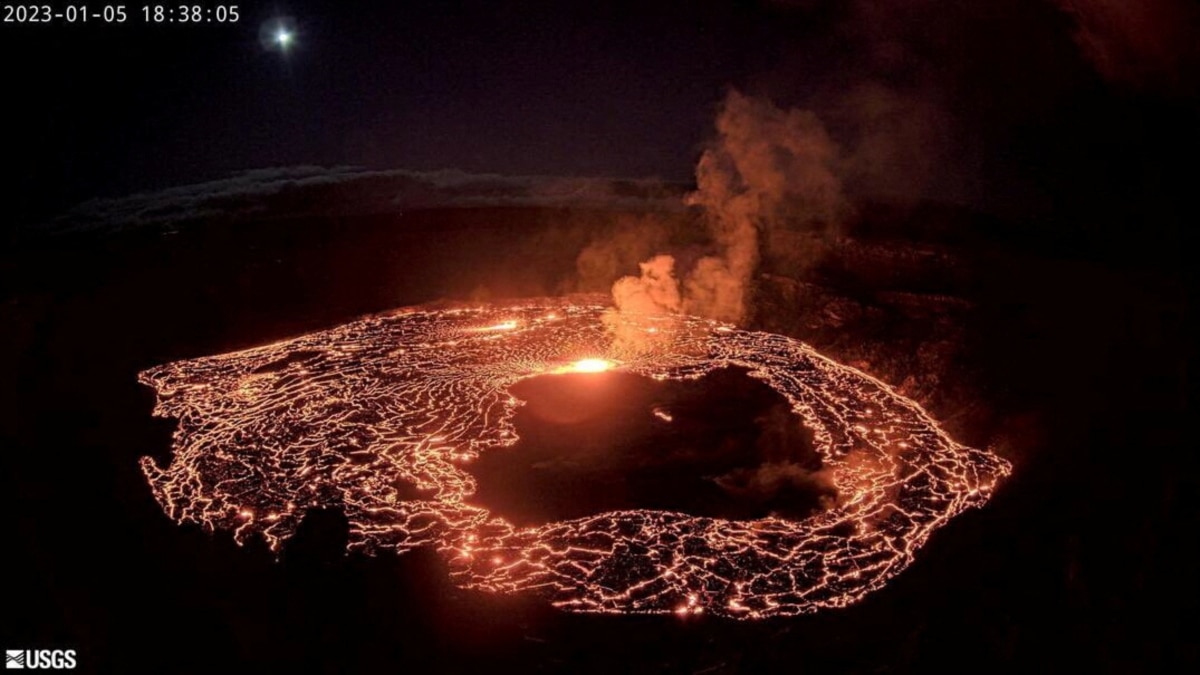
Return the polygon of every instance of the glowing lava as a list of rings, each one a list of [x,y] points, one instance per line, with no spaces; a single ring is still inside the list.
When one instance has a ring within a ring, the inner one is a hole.
[[[139,376],[158,393],[155,414],[178,419],[172,463],[162,468],[146,456],[141,464],[158,502],[172,519],[232,531],[238,543],[259,535],[276,551],[311,508],[340,508],[350,522],[350,548],[365,552],[433,546],[449,561],[453,578],[463,586],[495,592],[533,592],[564,609],[593,612],[708,613],[744,619],[805,613],[855,602],[904,569],[933,532],[964,508],[983,505],[1010,465],[989,452],[964,447],[949,439],[919,407],[872,377],[826,359],[799,341],[685,316],[658,333],[650,350],[616,354],[601,297],[536,301],[521,306],[399,311],[259,348],[159,366]],[[719,367],[740,366],[787,398],[796,417],[809,428],[840,495],[834,506],[807,519],[734,521],[661,511],[620,511],[520,528],[471,502],[476,486],[469,464],[481,454],[510,446],[518,440],[512,422],[519,401],[508,390],[519,380],[553,372],[597,373],[616,368],[657,379],[695,379]]]
[[[587,358],[576,361],[569,366],[569,372],[584,373],[597,373],[609,370],[616,364],[606,359],[596,358]]]

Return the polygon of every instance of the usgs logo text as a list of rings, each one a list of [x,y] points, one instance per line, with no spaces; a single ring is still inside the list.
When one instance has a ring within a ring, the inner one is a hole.
[[[25,649],[23,650],[6,650],[6,658],[5,665],[6,669],[46,669],[57,670],[74,669],[76,665],[76,650]]]

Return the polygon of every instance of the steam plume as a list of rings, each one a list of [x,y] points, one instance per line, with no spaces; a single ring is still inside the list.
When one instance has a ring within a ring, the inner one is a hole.
[[[660,313],[681,311],[735,323],[748,318],[753,277],[765,248],[783,250],[794,257],[806,247],[796,245],[796,237],[821,237],[837,224],[846,208],[841,182],[833,171],[841,153],[815,114],[799,110],[782,110],[769,101],[730,91],[716,120],[717,137],[700,158],[696,171],[697,191],[688,197],[688,203],[702,208],[715,250],[698,260],[685,277],[681,295],[673,274],[674,258],[662,254],[641,265],[642,276],[621,278],[612,286],[617,313],[652,311]]]
[[[1185,89],[1195,93],[1195,79],[1200,62],[1200,51],[1194,33],[1200,14],[1195,5],[1185,0],[1141,0],[1137,2],[1121,2],[1117,0],[1054,0],[1075,22],[1074,38],[1082,53],[1101,75],[1111,81],[1136,87],[1157,88],[1167,91]]]
[[[659,255],[639,264],[641,273],[640,277],[626,276],[614,283],[612,290],[615,308],[608,311],[603,318],[606,328],[614,335],[614,351],[635,353],[645,349],[668,336],[674,321],[662,321],[679,313],[682,305],[678,282],[674,275],[675,258],[668,255]]]
[[[779,229],[822,234],[837,222],[845,204],[841,184],[833,170],[840,151],[814,113],[804,110],[782,110],[765,99],[756,99],[731,90],[717,119],[717,141],[702,155],[696,171],[698,191],[689,197],[690,203],[703,207],[719,254],[702,259],[688,277],[686,308],[689,312],[731,322],[741,321],[747,316],[750,284],[761,254],[760,235]]]
[[[675,262],[673,257],[666,255],[658,255],[645,262],[640,263],[641,277],[625,277],[617,281],[613,287],[614,302],[618,310],[622,312],[646,315],[654,315],[679,312],[682,306],[678,285],[673,272]]]

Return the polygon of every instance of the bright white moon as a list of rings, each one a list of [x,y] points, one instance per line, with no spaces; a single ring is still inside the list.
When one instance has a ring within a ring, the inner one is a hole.
[[[284,54],[297,47],[299,39],[298,25],[294,18],[287,16],[279,16],[267,20],[260,24],[258,35],[260,45],[264,50],[278,52]]]

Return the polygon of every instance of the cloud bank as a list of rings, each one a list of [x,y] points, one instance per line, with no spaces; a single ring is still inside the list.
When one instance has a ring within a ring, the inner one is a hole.
[[[39,226],[42,231],[71,232],[175,225],[209,219],[282,218],[300,216],[346,216],[396,213],[406,210],[448,207],[518,206],[541,207],[585,207],[649,211],[680,210],[685,187],[655,179],[631,179],[473,174],[455,170],[424,172],[401,170],[373,171],[350,167],[296,166],[249,171],[218,180],[111,199],[96,199],[80,204],[50,223]]]

